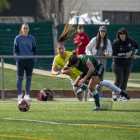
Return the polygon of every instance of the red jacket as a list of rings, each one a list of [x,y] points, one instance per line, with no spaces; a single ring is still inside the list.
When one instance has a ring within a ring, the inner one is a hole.
[[[85,50],[88,43],[89,43],[89,39],[87,35],[88,34],[83,33],[81,34],[77,33],[73,41],[73,44],[76,45],[78,45],[81,41],[82,43],[82,45],[81,46],[77,46],[77,53],[80,54],[85,54]],[[76,39],[78,42],[79,43],[75,43]]]

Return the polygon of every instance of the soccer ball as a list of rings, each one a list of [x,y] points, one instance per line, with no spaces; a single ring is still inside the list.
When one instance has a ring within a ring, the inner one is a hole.
[[[29,110],[30,108],[30,104],[28,100],[22,99],[18,102],[18,109],[23,112],[25,112]]]

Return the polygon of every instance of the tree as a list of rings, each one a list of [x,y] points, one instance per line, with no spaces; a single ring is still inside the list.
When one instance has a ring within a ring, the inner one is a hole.
[[[0,0],[0,12],[2,12],[4,8],[9,9],[10,9],[11,5],[7,0]]]
[[[63,23],[63,14],[64,10],[62,9],[64,9],[63,4],[63,0],[37,0],[37,19],[38,21],[47,20],[52,20],[52,18],[51,14],[53,13],[57,16],[56,17],[58,23]]]

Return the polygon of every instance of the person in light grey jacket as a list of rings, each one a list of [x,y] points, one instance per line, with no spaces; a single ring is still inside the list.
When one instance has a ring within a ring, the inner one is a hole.
[[[87,55],[98,56],[103,56],[110,57],[112,54],[112,48],[110,40],[108,39],[107,28],[105,26],[101,26],[100,25],[99,30],[96,37],[92,38],[92,39],[86,47],[86,51],[85,51]],[[98,60],[102,63],[104,67],[104,71],[106,70],[106,66],[107,60],[106,58],[97,58],[97,60]],[[97,90],[99,94],[100,100],[104,101],[104,99],[102,97],[102,87],[100,84],[98,87],[97,85]],[[103,76],[104,78],[104,73]],[[92,100],[91,98],[90,100]]]

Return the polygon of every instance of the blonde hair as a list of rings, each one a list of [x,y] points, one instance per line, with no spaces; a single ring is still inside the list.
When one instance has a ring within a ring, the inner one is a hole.
[[[23,23],[21,26],[21,28],[19,34],[22,34],[22,29],[23,25],[27,25],[28,27],[30,26],[26,23]]]

